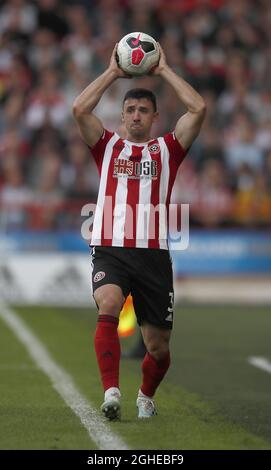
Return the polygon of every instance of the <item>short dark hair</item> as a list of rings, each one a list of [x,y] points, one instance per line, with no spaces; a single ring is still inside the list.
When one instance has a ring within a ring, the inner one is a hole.
[[[142,88],[136,88],[129,90],[125,95],[123,101],[123,106],[127,99],[140,99],[145,98],[152,102],[155,113],[157,111],[157,107],[156,98],[152,91]]]

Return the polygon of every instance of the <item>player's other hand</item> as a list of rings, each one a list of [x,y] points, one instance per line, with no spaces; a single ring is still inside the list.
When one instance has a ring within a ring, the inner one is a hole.
[[[161,75],[162,71],[164,71],[168,66],[167,62],[166,61],[166,57],[164,52],[160,44],[161,43],[157,43],[159,48],[160,54],[158,65],[154,67],[153,68],[149,74],[152,75]]]
[[[117,53],[117,49],[118,43],[116,43],[112,53],[108,69],[112,71],[113,71],[116,76],[116,78],[132,78],[132,76],[128,74],[127,74],[120,68],[118,64]]]

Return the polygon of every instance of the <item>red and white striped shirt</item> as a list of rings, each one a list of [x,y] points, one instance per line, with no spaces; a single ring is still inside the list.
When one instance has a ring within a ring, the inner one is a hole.
[[[186,152],[175,137],[174,132],[145,143],[136,143],[121,139],[118,134],[105,130],[103,136],[91,150],[100,174],[100,184],[90,245],[95,246],[107,246],[168,249],[167,237],[168,231],[168,209],[173,185],[178,168],[185,156]]]

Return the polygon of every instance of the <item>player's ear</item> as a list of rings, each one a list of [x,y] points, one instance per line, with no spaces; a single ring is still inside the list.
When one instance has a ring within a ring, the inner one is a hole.
[[[156,122],[159,117],[159,113],[157,110],[154,114],[153,122],[154,120]]]
[[[121,122],[124,122],[124,114],[122,110],[121,117]]]

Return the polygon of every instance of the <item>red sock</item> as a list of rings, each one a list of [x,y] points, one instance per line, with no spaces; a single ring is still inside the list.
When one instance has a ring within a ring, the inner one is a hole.
[[[117,330],[119,321],[117,318],[109,315],[99,315],[98,320],[94,341],[96,355],[103,385],[105,391],[111,387],[115,387],[119,388],[119,374],[120,352],[120,344]]]
[[[170,363],[170,351],[163,360],[157,361],[147,352],[142,363],[143,381],[141,388],[143,394],[149,397],[153,397],[157,388],[164,377],[169,367]]]

